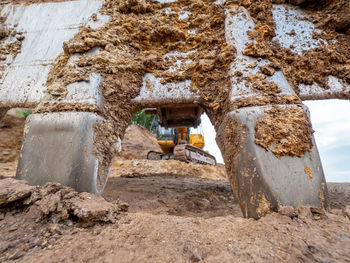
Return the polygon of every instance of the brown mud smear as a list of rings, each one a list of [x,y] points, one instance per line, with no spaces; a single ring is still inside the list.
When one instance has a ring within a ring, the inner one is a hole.
[[[5,70],[10,63],[5,62],[9,60],[13,61],[20,52],[21,51],[22,43],[25,37],[22,34],[22,32],[18,32],[16,31],[16,27],[9,27],[5,24],[6,18],[7,17],[0,16],[0,63],[1,61],[0,70],[0,80],[3,76],[3,74]]]
[[[305,19],[315,24],[315,27],[324,31],[320,34],[314,34],[313,38],[317,39],[321,38],[326,41],[327,45],[323,45],[303,52],[301,56],[286,48],[282,47],[276,42],[270,42],[274,36],[275,23],[271,13],[273,3],[289,3],[284,0],[265,0],[249,1],[233,1],[239,4],[243,4],[248,10],[256,25],[254,29],[250,32],[250,37],[257,41],[248,45],[243,54],[255,57],[266,58],[270,60],[274,68],[280,68],[294,90],[299,93],[298,84],[309,84],[316,83],[325,89],[329,89],[328,82],[328,76],[332,75],[350,84],[350,4],[348,0],[332,1],[288,1],[295,4],[299,4],[304,8],[308,15]],[[343,98],[349,98],[349,94],[344,93]]]
[[[311,152],[313,146],[312,139],[313,131],[311,127],[311,124],[304,110],[298,107],[293,107],[285,109],[278,107],[276,107],[271,110],[267,111],[265,116],[260,118],[257,122],[255,128],[255,143],[272,152],[278,157],[286,155],[302,157],[306,151]]]
[[[311,170],[309,166],[306,166],[304,169],[304,171],[307,177],[310,181],[312,181],[313,175]]]

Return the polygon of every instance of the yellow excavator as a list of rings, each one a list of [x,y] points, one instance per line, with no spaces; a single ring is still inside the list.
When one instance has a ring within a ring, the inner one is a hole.
[[[216,160],[214,156],[203,150],[204,146],[205,146],[204,137],[202,133],[191,134],[191,127],[173,127],[171,128],[162,126],[158,121],[156,122],[157,128],[157,140],[163,152],[150,151],[146,153],[146,158],[152,160],[166,160],[173,159],[183,161],[189,163],[216,165]],[[199,122],[192,126],[197,126],[201,123]],[[149,109],[146,113],[150,113]]]

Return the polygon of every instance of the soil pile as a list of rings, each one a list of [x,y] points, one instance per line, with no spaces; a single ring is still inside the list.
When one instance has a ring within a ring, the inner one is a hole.
[[[152,176],[170,175],[179,176],[191,176],[199,178],[203,178],[217,180],[226,180],[226,172],[224,166],[198,165],[199,164],[186,163],[181,161],[173,160],[164,160],[160,161],[150,160],[130,160],[116,159],[113,164],[111,173],[110,177],[129,177]]]
[[[0,244],[0,261],[7,259],[11,260],[19,258],[27,251],[37,246],[47,247],[55,240],[46,241],[48,236],[61,234],[64,229],[70,226],[89,227],[95,224],[108,223],[115,223],[119,218],[122,211],[127,211],[127,205],[123,204],[116,200],[112,203],[107,202],[101,197],[87,193],[77,193],[71,188],[67,187],[63,187],[56,183],[49,183],[40,187],[29,186],[25,181],[20,181],[10,178],[0,180],[0,219],[2,226],[9,226],[2,229]],[[17,249],[20,243],[20,250]]]
[[[4,163],[16,161],[19,155],[20,150],[22,145],[23,135],[23,131],[25,122],[25,118],[22,118],[7,114],[4,119],[0,123],[0,163]]]
[[[157,142],[156,136],[143,127],[137,125],[131,124],[126,130],[122,144],[122,151],[117,156],[123,157],[127,159],[131,159],[135,158],[140,159],[144,158],[146,152],[151,151],[162,152],[161,148]]]

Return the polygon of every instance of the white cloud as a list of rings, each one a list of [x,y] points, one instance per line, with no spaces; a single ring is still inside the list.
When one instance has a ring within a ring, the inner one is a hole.
[[[305,104],[309,107],[313,128],[315,131],[314,135],[319,152],[321,157],[322,163],[327,181],[334,182],[350,182],[350,105],[349,101],[339,100],[323,100],[319,101],[306,101]]]
[[[216,132],[207,115],[203,114],[201,117],[201,119],[203,131],[204,136],[205,144],[204,150],[208,151],[211,154],[215,156],[218,163],[224,163],[221,153],[220,149],[218,147],[215,139],[216,135]]]
[[[306,101],[305,104],[309,107],[313,128],[316,134],[314,134],[317,146],[321,157],[322,163],[327,181],[332,182],[350,182],[350,105],[349,101],[335,100],[323,100],[319,101]],[[216,143],[215,138],[216,134],[215,130],[206,114],[202,115],[202,127],[206,145],[205,145],[204,149],[215,156],[218,162],[223,163],[223,159],[220,151]]]

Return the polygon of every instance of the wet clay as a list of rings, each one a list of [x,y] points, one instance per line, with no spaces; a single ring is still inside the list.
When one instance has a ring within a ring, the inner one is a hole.
[[[5,24],[6,18],[7,17],[0,17],[0,63],[1,61],[0,70],[0,80],[3,76],[3,72],[4,73],[7,67],[16,57],[20,52],[21,51],[22,43],[25,37],[22,34],[22,32],[18,32],[16,31],[16,27],[9,27]]]
[[[328,82],[328,76],[332,75],[342,80],[350,85],[350,4],[347,0],[335,1],[289,1],[290,2],[296,4],[300,3],[307,15],[305,19],[315,24],[315,29],[321,29],[322,33],[314,33],[313,39],[318,39],[322,38],[326,43],[307,51],[303,51],[301,55],[294,53],[291,49],[282,47],[277,41],[270,42],[275,35],[275,23],[271,13],[273,3],[287,3],[288,1],[278,0],[263,0],[253,1],[247,0],[242,4],[247,8],[255,23],[255,27],[248,35],[257,42],[248,44],[243,53],[246,55],[261,58],[266,58],[270,60],[273,68],[280,68],[283,72],[289,83],[298,95],[299,92],[298,87],[301,83],[310,85],[316,83],[321,87],[325,89],[329,89]],[[349,94],[344,91],[343,98],[349,98]],[[267,73],[267,69],[262,69],[262,73]],[[267,74],[272,74],[270,70]]]
[[[266,112],[266,115],[260,118],[257,122],[255,128],[255,143],[272,152],[278,157],[286,155],[302,157],[306,151],[311,152],[313,146],[312,139],[313,130],[312,130],[310,121],[303,109],[295,106],[295,107],[286,108],[276,107]]]

